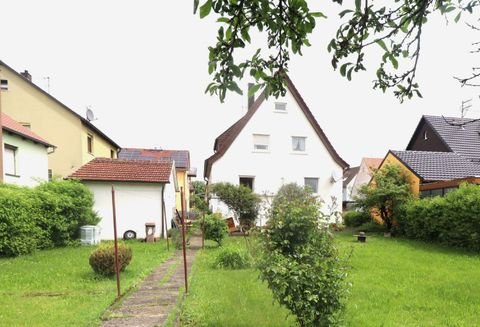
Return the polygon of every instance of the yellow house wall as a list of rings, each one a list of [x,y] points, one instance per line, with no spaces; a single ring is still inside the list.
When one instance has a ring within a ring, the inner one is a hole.
[[[55,152],[49,155],[49,167],[55,175],[65,177],[94,157],[87,152],[86,133],[87,129],[79,118],[49,96],[38,90],[28,82],[7,68],[0,65],[0,78],[8,80],[8,90],[1,93],[2,111],[17,121],[23,123],[30,123],[30,129],[50,143],[56,146]],[[116,150],[111,144],[108,151],[104,151],[109,143],[94,132],[94,156],[103,156],[110,157],[110,149]]]
[[[81,140],[81,144],[82,164],[84,164],[96,157],[100,157],[111,158],[111,150],[115,151],[114,152],[114,158],[118,158],[117,157],[116,149],[108,142],[98,134],[91,130],[87,126],[83,125],[82,127]],[[91,153],[88,152],[88,136],[89,134],[93,136],[93,152]]]
[[[412,192],[415,196],[419,196],[420,179],[409,169],[400,161],[392,154],[390,152],[386,157],[383,162],[378,169],[382,169],[385,165],[390,164],[394,164],[400,166],[403,172],[407,175],[409,179]]]
[[[182,187],[185,193],[186,209],[188,212],[190,209],[190,192],[187,174],[187,171],[177,169],[176,174],[177,174],[177,178],[179,189],[179,191]],[[181,211],[181,197],[180,192],[177,192],[176,197],[176,207],[179,212]]]

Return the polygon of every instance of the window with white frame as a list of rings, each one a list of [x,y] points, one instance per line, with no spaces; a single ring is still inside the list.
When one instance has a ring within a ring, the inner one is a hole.
[[[292,151],[297,152],[305,152],[306,150],[306,137],[292,136]]]
[[[313,193],[318,193],[318,183],[319,179],[318,178],[306,177],[304,179],[304,185],[312,190]]]
[[[4,168],[5,174],[12,175],[17,175],[17,147],[6,144],[5,143],[4,150]]]
[[[253,137],[254,151],[269,151],[270,135],[264,134],[253,134]]]
[[[287,104],[286,102],[275,102],[275,109],[273,110],[277,111],[286,112],[286,108]]]

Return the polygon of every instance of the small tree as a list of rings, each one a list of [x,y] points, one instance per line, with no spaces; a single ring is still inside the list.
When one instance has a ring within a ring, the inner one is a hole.
[[[331,235],[326,228],[322,227],[320,204],[309,189],[301,187],[295,184],[286,184],[279,190],[272,203],[266,229],[262,232],[261,243],[262,254],[259,262],[260,278],[266,281],[273,294],[275,300],[288,309],[295,316],[300,326],[329,326],[334,324],[343,304],[342,300],[346,289],[345,281],[346,273],[344,262],[340,260]]]
[[[190,197],[190,201],[191,207],[192,207],[198,210],[199,212],[204,213],[209,213],[209,210],[207,202],[205,200],[205,193],[206,187],[205,182],[201,181],[195,181],[192,183],[193,187],[193,191],[194,189],[192,196]]]
[[[359,191],[359,195],[356,200],[359,207],[368,211],[380,217],[384,225],[387,232],[391,232],[394,221],[395,210],[401,205],[407,202],[413,196],[410,185],[410,181],[407,175],[401,169],[398,165],[388,164],[383,167],[374,173],[372,181],[368,184],[362,186]]]
[[[251,189],[242,185],[234,185],[230,183],[217,183],[212,185],[211,191],[217,195],[219,199],[227,205],[234,213],[242,226],[247,229],[255,225],[255,221],[258,214],[260,199]]]

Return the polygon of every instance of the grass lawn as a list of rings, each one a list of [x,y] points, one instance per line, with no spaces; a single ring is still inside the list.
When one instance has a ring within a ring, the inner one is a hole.
[[[116,297],[116,279],[100,277],[95,275],[88,262],[89,256],[95,247],[62,248],[42,251],[30,255],[11,259],[0,258],[0,326],[94,326],[100,324],[100,316],[114,301]],[[145,243],[134,241],[127,242],[133,248],[133,255],[131,263],[121,275],[121,289],[123,293],[142,280],[161,262],[166,260],[174,251],[167,252],[164,241],[153,243]]]
[[[355,241],[351,231],[335,235],[341,252],[345,254],[351,252],[349,280],[352,284],[351,292],[347,300],[344,321],[344,326],[480,326],[480,255],[415,241],[391,238],[385,238],[381,235],[368,236],[367,243],[359,243]],[[232,271],[212,268],[212,264],[218,249],[207,249],[199,253],[193,268],[190,291],[180,313],[183,326],[295,326],[292,316],[285,320],[287,311],[272,303],[272,297],[266,286],[257,279],[257,273],[251,269]],[[230,238],[224,244],[229,247],[233,243],[242,244],[243,238]]]

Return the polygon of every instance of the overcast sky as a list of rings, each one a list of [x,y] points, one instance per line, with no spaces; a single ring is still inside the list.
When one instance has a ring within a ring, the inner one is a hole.
[[[247,98],[229,93],[224,104],[203,92],[210,80],[207,70],[208,45],[214,44],[217,26],[212,19],[202,20],[192,14],[193,0],[162,1],[156,0],[121,1],[91,0],[74,1],[34,0],[0,0],[0,59],[19,72],[27,69],[33,75],[33,82],[46,90],[49,76],[51,94],[79,114],[84,115],[87,107],[91,107],[97,120],[93,123],[123,147],[134,147],[190,150],[192,162],[202,179],[204,160],[213,153],[214,139],[246,112]],[[422,114],[459,116],[462,100],[474,99],[468,117],[480,117],[479,89],[460,87],[453,77],[468,74],[474,58],[469,52],[475,39],[464,25],[451,23],[447,25],[443,18],[432,19],[425,29],[418,78],[424,98],[411,100],[401,105],[393,94],[372,90],[375,66],[369,65],[369,71],[354,76],[353,81],[349,82],[332,69],[325,46],[334,34],[338,22],[334,15],[341,10],[339,6],[322,1],[329,19],[320,22],[311,40],[312,46],[304,51],[304,56],[292,59],[289,75],[338,153],[352,166],[358,165],[362,157],[383,157],[389,149],[401,150],[405,148]],[[371,64],[379,60],[378,53],[373,53]],[[244,80],[241,85],[245,90],[248,80]]]

